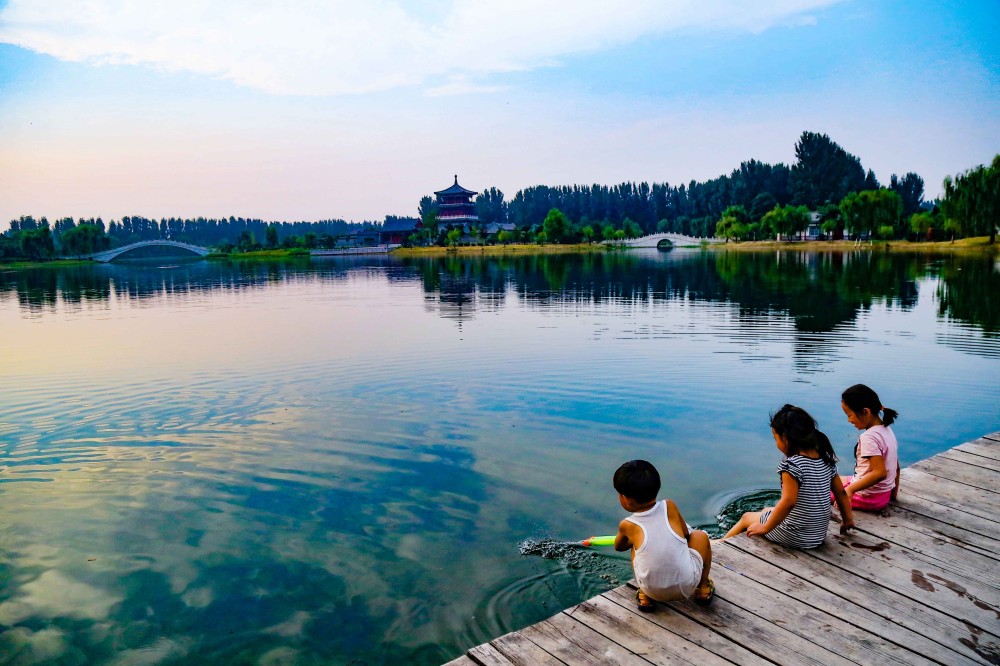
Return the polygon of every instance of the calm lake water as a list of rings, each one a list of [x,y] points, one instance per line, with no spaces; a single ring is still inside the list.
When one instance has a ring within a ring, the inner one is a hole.
[[[768,427],[768,413],[788,401],[806,407],[829,435],[847,472],[856,433],[840,410],[839,391],[856,382],[870,383],[901,416],[895,428],[904,465],[1000,427],[1000,268],[993,259],[856,254],[736,254],[678,250],[501,259],[396,260],[389,257],[315,260],[298,263],[141,263],[0,272],[0,663],[25,663],[42,656],[56,663],[439,664],[475,644],[545,617],[630,577],[628,560],[613,553],[549,559],[521,555],[517,546],[527,538],[575,539],[614,532],[623,514],[609,479],[620,462],[637,457],[653,461],[689,523],[711,525],[723,505],[743,492],[776,486],[778,454]]]

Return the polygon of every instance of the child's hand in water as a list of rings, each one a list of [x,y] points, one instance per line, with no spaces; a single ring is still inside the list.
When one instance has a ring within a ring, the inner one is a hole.
[[[848,534],[849,530],[854,529],[855,525],[852,519],[843,521],[840,526],[839,532],[842,536]]]

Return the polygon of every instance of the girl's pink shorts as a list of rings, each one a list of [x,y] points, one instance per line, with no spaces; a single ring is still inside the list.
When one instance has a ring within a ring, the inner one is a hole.
[[[852,496],[851,504],[853,509],[873,511],[884,509],[889,504],[891,497],[891,490],[873,495],[863,495],[856,493]],[[854,476],[846,476],[843,484],[845,488],[852,482]],[[831,501],[833,501],[833,495],[831,492]]]

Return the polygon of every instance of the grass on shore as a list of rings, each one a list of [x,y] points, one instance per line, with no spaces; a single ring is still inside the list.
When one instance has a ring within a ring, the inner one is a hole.
[[[858,251],[870,251],[924,253],[993,254],[1000,253],[1000,242],[989,244],[989,238],[985,236],[961,239],[953,241],[915,242],[903,240],[884,241],[880,240],[856,242],[847,240],[837,241],[777,241],[773,240],[720,243],[708,246],[711,250],[722,251],[763,251],[788,250],[849,252]]]

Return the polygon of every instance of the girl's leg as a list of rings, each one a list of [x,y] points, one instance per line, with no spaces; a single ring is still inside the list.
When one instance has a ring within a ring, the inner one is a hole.
[[[745,512],[740,519],[727,533],[723,538],[723,540],[737,535],[743,532],[751,525],[758,522],[762,513],[770,509],[769,506],[762,511],[756,512]]]

